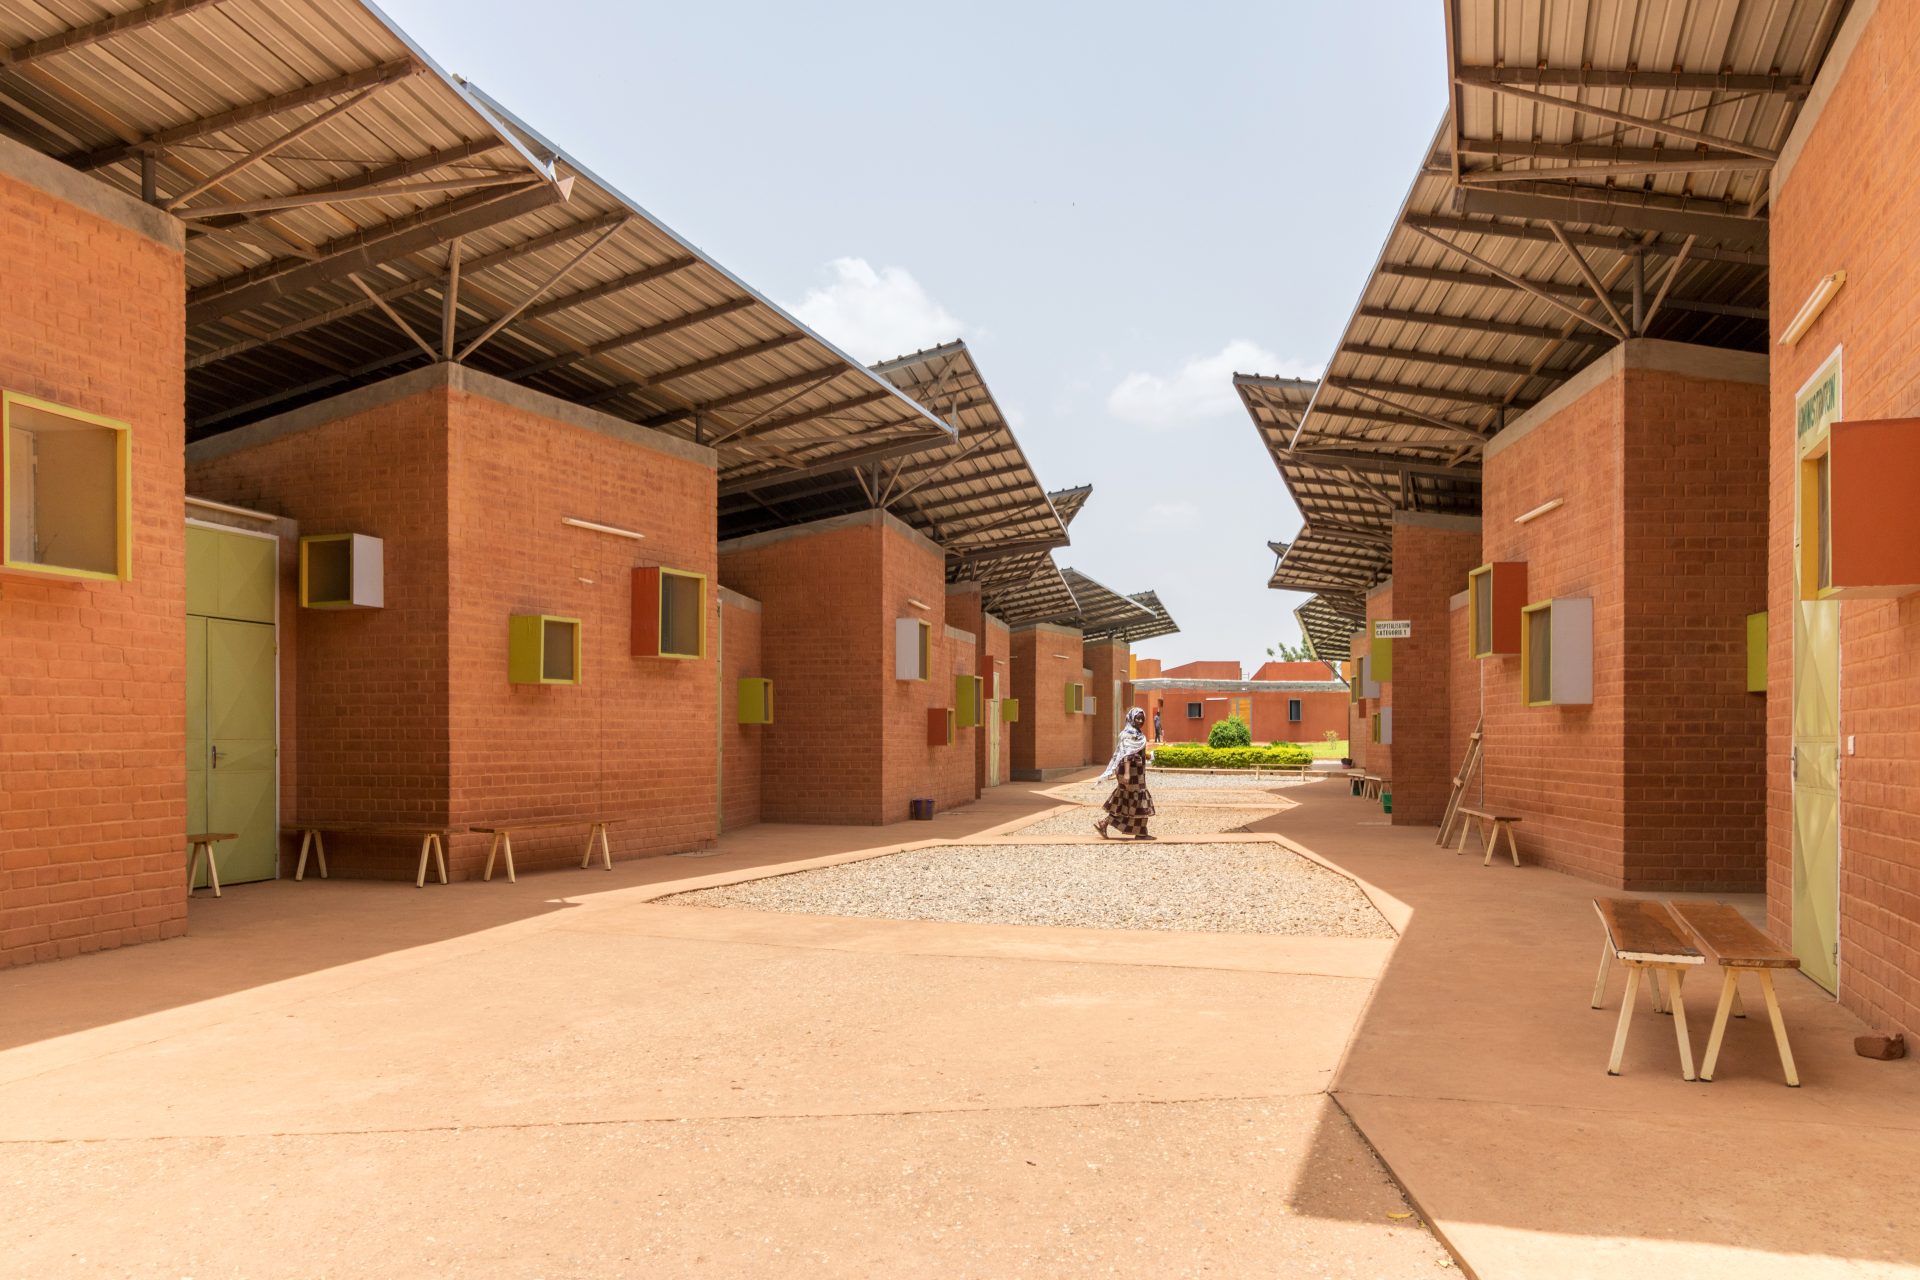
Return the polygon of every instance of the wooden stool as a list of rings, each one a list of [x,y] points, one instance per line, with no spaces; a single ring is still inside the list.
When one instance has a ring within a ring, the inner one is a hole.
[[[1655,973],[1665,980],[1667,1001],[1671,1009],[1684,1080],[1696,1079],[1686,1022],[1681,979],[1687,968],[1704,964],[1704,957],[1695,949],[1674,918],[1660,902],[1639,899],[1601,898],[1592,901],[1604,927],[1603,952],[1591,1007],[1601,1008],[1609,963],[1618,963],[1627,970],[1627,981],[1607,1074],[1619,1075],[1630,1026],[1635,994],[1642,974],[1651,985]]]
[[[1703,1081],[1712,1081],[1729,1016],[1738,1004],[1737,978],[1742,971],[1755,973],[1759,979],[1787,1086],[1800,1086],[1772,977],[1772,970],[1798,968],[1801,960],[1749,922],[1729,903],[1669,902],[1665,905],[1708,958],[1721,967],[1724,976],[1721,992],[1700,1076]]]
[[[190,833],[187,837],[189,844],[187,885],[187,895],[191,898],[201,862],[204,858],[210,885],[216,898],[223,896],[213,854],[213,844],[236,839],[238,833]]]
[[[1485,834],[1484,866],[1489,865],[1498,845],[1501,832],[1505,831],[1512,864],[1518,868],[1520,861],[1512,828],[1523,820],[1519,816],[1501,815],[1470,808],[1460,807],[1454,812],[1461,822],[1456,854],[1464,849],[1468,834],[1477,820]]]

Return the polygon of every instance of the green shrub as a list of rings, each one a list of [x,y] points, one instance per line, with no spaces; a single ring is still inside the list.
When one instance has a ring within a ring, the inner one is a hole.
[[[1152,762],[1155,767],[1165,769],[1226,769],[1264,767],[1306,767],[1313,757],[1306,749],[1295,744],[1279,744],[1264,747],[1242,746],[1220,748],[1194,743],[1172,743],[1159,745],[1154,751]]]
[[[1231,716],[1214,724],[1209,731],[1208,747],[1216,748],[1250,747],[1252,743],[1250,729],[1247,723],[1236,716]]]

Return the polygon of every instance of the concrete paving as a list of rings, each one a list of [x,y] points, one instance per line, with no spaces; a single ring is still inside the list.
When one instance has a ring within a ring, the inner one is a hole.
[[[1620,1078],[1605,1073],[1623,980],[1615,974],[1604,1012],[1589,1008],[1601,934],[1590,899],[1608,890],[1534,866],[1491,865],[1434,846],[1432,828],[1388,827],[1377,806],[1326,786],[1293,793],[1298,805],[1253,829],[1281,833],[1345,868],[1370,886],[1403,935],[1373,994],[1335,1083],[1335,1095],[1441,1235],[1481,1280],[1645,1276],[1754,1280],[1920,1276],[1920,1063],[1867,1061],[1852,1054],[1852,1038],[1866,1029],[1809,980],[1786,975],[1780,993],[1803,1088],[1783,1086],[1767,1021],[1749,984],[1750,1018],[1733,1021],[1714,1082],[1683,1082],[1670,1019],[1640,1006]],[[1718,979],[1694,982],[1687,1012],[1695,1055],[1706,1046]],[[1728,897],[1758,920],[1763,903],[1754,895]]]
[[[442,887],[339,881],[246,885],[193,904],[189,938],[0,975],[0,1134],[10,1210],[0,1222],[0,1271],[27,1276],[133,1276],[1240,1275],[1391,1277],[1443,1273],[1449,1261],[1325,1091],[1393,942],[851,920],[661,905],[651,899],[691,888],[875,855],[907,839],[948,844],[1015,825],[1059,803],[1036,788],[1011,787],[936,821],[882,829],[755,827],[727,837],[717,853]]]

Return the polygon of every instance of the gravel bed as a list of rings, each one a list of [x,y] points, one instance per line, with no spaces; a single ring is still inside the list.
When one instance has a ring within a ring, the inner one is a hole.
[[[1371,938],[1394,937],[1389,925],[1352,881],[1277,845],[1111,841],[1086,845],[961,845],[936,847],[666,897],[662,903],[863,918],[1197,932]]]
[[[1150,830],[1155,836],[1163,838],[1239,831],[1249,824],[1282,811],[1274,806],[1235,808],[1222,805],[1202,806],[1159,805],[1157,814],[1149,820]],[[1050,815],[1013,833],[1018,836],[1086,835],[1101,811],[1091,807],[1081,807],[1067,812]]]
[[[1192,804],[1274,808],[1275,790],[1263,790],[1250,786],[1246,780],[1235,780],[1239,785],[1232,787],[1199,787],[1163,784],[1161,776],[1150,774],[1147,784],[1149,791],[1162,799],[1175,792]],[[1049,793],[1067,802],[1093,806],[1102,806],[1116,784],[1109,781],[1104,783],[1083,783]]]

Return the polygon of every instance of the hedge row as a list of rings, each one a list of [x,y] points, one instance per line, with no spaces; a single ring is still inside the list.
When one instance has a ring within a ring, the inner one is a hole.
[[[1312,756],[1307,748],[1294,744],[1277,744],[1261,747],[1215,748],[1195,743],[1166,743],[1154,748],[1152,762],[1155,767],[1166,769],[1217,769],[1252,768],[1259,766],[1305,767],[1311,763]]]

